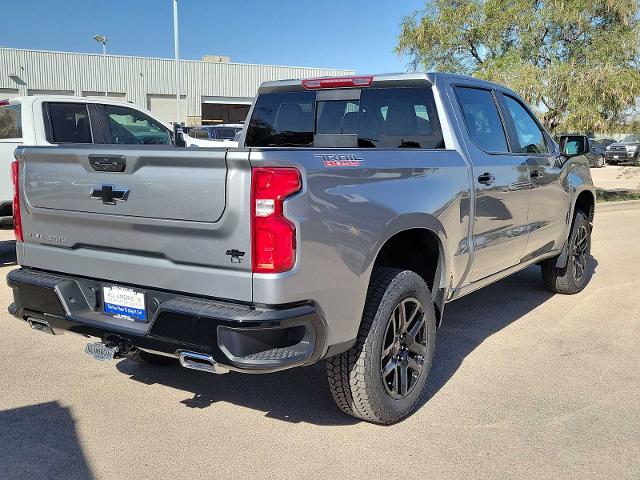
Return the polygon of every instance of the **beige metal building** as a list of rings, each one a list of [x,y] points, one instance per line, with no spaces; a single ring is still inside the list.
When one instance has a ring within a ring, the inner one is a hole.
[[[175,64],[172,59],[167,59],[76,53],[0,48],[0,99],[21,95],[53,94],[95,97],[107,95],[148,108],[165,121],[172,122],[176,120]],[[179,66],[181,90],[181,121],[189,125],[235,122],[244,120],[258,87],[263,81],[283,79],[352,74],[351,70],[231,63],[229,57],[208,55],[201,61],[181,60]]]

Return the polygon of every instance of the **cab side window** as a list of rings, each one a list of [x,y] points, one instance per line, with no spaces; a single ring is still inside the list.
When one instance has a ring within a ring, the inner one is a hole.
[[[509,113],[513,121],[517,136],[517,144],[515,147],[516,153],[533,154],[544,154],[548,153],[549,149],[543,132],[537,123],[529,112],[519,101],[512,97],[504,95],[504,99]]]
[[[108,105],[104,105],[104,109],[110,130],[110,139],[107,131],[108,143],[119,144],[157,144],[166,145],[171,143],[171,138],[168,129],[158,122],[152,119],[143,113],[133,109],[120,106]]]
[[[89,144],[93,143],[93,138],[89,114],[86,103],[64,103],[52,102],[48,104],[51,127],[51,138],[47,138],[53,143],[78,143]]]
[[[470,136],[474,143],[483,150],[490,153],[501,153],[508,152],[508,148],[505,131],[495,102],[491,91],[479,88],[461,87],[455,87],[455,92],[462,111],[467,129]]]

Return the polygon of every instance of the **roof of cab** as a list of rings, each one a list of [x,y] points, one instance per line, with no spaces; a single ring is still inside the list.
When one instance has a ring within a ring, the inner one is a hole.
[[[430,84],[435,85],[441,82],[452,82],[458,81],[501,90],[517,96],[517,94],[507,87],[493,82],[468,76],[456,74],[440,72],[406,72],[402,73],[369,74],[357,75],[345,75],[344,78],[357,77],[372,77],[373,83],[384,82],[394,83],[395,82],[414,82],[425,81]],[[301,88],[302,83],[302,79],[289,79],[287,80],[270,81],[262,83],[259,91],[261,92],[287,89],[288,87],[295,88]],[[318,77],[321,78],[342,78],[339,76],[334,77]]]
[[[14,97],[4,100],[13,103],[20,103],[24,105],[37,102],[38,101],[49,101],[77,103],[93,103],[115,105],[124,105],[131,106],[137,109],[141,108],[132,103],[124,101],[120,99],[106,98],[97,97],[95,98],[74,96],[62,95],[32,95],[30,96],[22,96]]]

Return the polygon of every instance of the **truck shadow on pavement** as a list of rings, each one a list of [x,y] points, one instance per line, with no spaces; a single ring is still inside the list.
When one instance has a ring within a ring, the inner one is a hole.
[[[16,263],[16,244],[15,240],[8,240],[4,241],[0,241],[0,266],[7,266],[12,265]]]
[[[117,364],[117,369],[134,380],[148,385],[159,384],[187,392],[191,397],[180,402],[189,408],[207,408],[219,402],[225,402],[265,412],[267,417],[294,423],[304,422],[319,425],[350,425],[359,421],[341,413],[333,401],[328,388],[324,361],[311,366],[265,375],[247,375],[232,373],[217,376],[183,369],[179,366],[155,367],[128,357]],[[506,327],[551,298],[553,294],[542,287],[539,267],[534,266],[449,304],[445,311],[444,325],[438,330],[437,347],[429,380],[425,403],[439,391],[453,376],[467,356],[487,338]],[[598,262],[591,259],[591,273]]]
[[[90,479],[95,478],[85,459],[75,427],[75,422],[68,408],[62,406],[57,402],[50,402],[0,411],[0,476],[3,480],[22,479],[58,479],[62,480],[79,479]]]

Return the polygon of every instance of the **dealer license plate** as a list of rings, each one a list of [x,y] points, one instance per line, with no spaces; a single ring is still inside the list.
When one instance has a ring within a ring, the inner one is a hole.
[[[105,361],[112,360],[114,357],[116,352],[115,348],[108,347],[100,342],[96,342],[87,344],[85,348],[85,352],[90,355],[96,359],[101,361]]]
[[[103,298],[104,312],[120,317],[135,321],[146,322],[145,296],[143,292],[136,291],[132,289],[116,286],[103,287]]]

